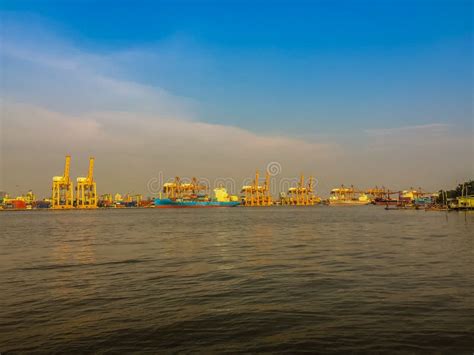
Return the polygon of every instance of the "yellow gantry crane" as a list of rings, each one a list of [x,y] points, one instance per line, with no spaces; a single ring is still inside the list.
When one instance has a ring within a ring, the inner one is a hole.
[[[305,181],[304,176],[302,173],[300,176],[300,180],[296,187],[291,187],[288,192],[289,198],[282,201],[283,204],[288,204],[293,205],[304,206],[313,205],[320,202],[320,198],[316,197],[313,193],[314,193],[314,181],[313,177],[310,177],[307,186],[305,186]]]
[[[376,187],[369,189],[366,191],[364,192],[368,195],[370,195],[374,198],[382,198],[387,197],[387,196],[390,192],[390,190],[386,189],[383,185],[380,189],[378,186],[374,186]]]
[[[243,186],[240,192],[244,193],[243,204],[245,206],[270,206],[273,204],[272,197],[270,193],[270,176],[268,170],[266,173],[264,185],[259,185],[259,172],[257,169],[254,181],[253,181],[252,185]]]
[[[202,191],[206,191],[208,188],[206,185],[200,184],[197,178],[195,177],[192,178],[190,183],[183,182],[183,180],[179,177],[175,177],[174,182],[165,183],[163,186],[163,192],[167,197],[171,199],[192,197],[196,197],[198,193]]]
[[[73,184],[70,178],[70,166],[71,156],[66,156],[64,171],[63,176],[54,176],[52,180],[52,198],[51,209],[69,209],[73,208]]]
[[[88,173],[87,177],[77,177],[76,198],[76,207],[82,209],[93,209],[97,208],[97,198],[96,183],[93,178],[94,164],[94,157],[90,157]]]

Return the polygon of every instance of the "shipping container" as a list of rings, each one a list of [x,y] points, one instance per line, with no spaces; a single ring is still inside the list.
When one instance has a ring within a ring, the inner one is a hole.
[[[12,208],[17,209],[26,209],[26,202],[21,200],[11,200]]]

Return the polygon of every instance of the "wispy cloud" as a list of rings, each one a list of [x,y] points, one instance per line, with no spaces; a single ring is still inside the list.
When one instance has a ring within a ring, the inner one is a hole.
[[[4,32],[9,34],[3,38],[0,48],[3,70],[1,88],[4,97],[49,107],[55,110],[70,113],[82,113],[94,110],[115,110],[153,113],[188,119],[195,118],[198,102],[190,98],[176,95],[161,87],[146,85],[111,73],[123,71],[115,58],[122,55],[111,53],[103,54],[91,53],[77,48],[42,31],[40,41],[33,41],[34,35],[29,31],[25,32],[13,26]],[[140,65],[138,61],[132,65]]]
[[[429,123],[431,124],[415,125],[411,125],[399,127],[389,128],[367,129],[365,131],[368,135],[373,136],[385,136],[403,134],[413,134],[434,133],[439,133],[446,132],[452,125],[445,123]]]

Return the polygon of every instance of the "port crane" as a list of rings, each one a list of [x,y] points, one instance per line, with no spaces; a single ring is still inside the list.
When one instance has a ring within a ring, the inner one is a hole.
[[[80,209],[93,209],[97,208],[97,198],[96,183],[93,178],[94,166],[94,157],[90,157],[89,162],[89,166],[88,173],[87,177],[77,177],[76,196],[76,207]]]
[[[362,192],[355,189],[353,185],[352,185],[348,188],[343,185],[340,186],[342,187],[335,189],[334,189],[330,192],[339,198],[341,199],[345,199],[350,200],[354,199],[355,195]]]
[[[302,206],[313,205],[321,200],[314,195],[314,179],[311,175],[306,186],[305,183],[304,174],[300,174],[300,179],[296,187],[291,187],[288,191],[289,198],[285,201],[291,205],[299,205],[297,206],[304,205]]]
[[[272,197],[270,193],[270,175],[267,170],[265,177],[265,181],[263,185],[259,185],[259,172],[257,169],[252,185],[247,185],[242,187],[241,193],[244,193],[243,204],[245,206],[270,206],[273,204]]]
[[[73,184],[70,178],[70,166],[71,156],[67,155],[65,159],[65,163],[64,172],[62,176],[54,176],[52,179],[52,194],[51,209],[69,209],[73,208]]]
[[[389,190],[386,190],[384,186],[383,185],[380,189],[378,186],[374,186],[376,187],[369,189],[366,191],[364,192],[369,195],[370,195],[375,198],[383,198],[388,194]]]
[[[427,197],[432,195],[432,193],[424,192],[419,187],[416,191],[412,186],[409,190],[397,191],[393,191],[382,186],[382,188],[375,186],[374,188],[368,189],[365,193],[372,196],[376,204],[393,203],[410,203],[418,199]],[[399,195],[396,199],[392,198],[392,195]]]
[[[207,186],[199,183],[198,179],[195,177],[192,178],[190,183],[181,182],[183,180],[179,177],[175,177],[174,182],[165,183],[163,186],[163,192],[168,198],[173,199],[186,197],[190,195],[196,195],[198,192],[208,190]]]
[[[392,195],[400,194],[400,191],[393,191],[389,189],[388,189],[383,186],[380,189],[377,185],[373,188],[369,189],[365,191],[365,194],[369,195],[375,200],[387,199],[390,200]]]

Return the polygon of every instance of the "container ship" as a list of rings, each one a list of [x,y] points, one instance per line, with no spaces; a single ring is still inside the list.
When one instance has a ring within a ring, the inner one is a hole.
[[[156,199],[154,203],[154,208],[197,208],[228,207],[235,207],[241,203],[237,201],[214,201],[210,200],[210,201],[187,200],[177,199],[174,200],[166,198],[164,199]]]
[[[373,203],[365,193],[356,191],[353,187],[348,188],[341,186],[340,188],[336,188],[331,190],[330,196],[328,202],[329,205],[354,206],[361,205],[367,205]]]
[[[165,198],[158,198],[154,200],[154,208],[206,208],[229,207],[234,207],[240,205],[240,202],[237,196],[231,195],[228,194],[226,189],[222,187],[214,189],[214,197],[212,198],[205,194],[193,194],[178,196],[173,196],[173,194]],[[164,191],[169,190],[170,185],[164,187]]]

